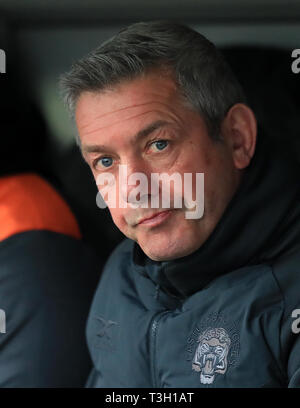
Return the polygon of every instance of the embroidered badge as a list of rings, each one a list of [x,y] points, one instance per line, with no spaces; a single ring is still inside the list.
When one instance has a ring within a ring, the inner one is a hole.
[[[217,374],[224,375],[227,370],[229,365],[233,366],[236,362],[239,352],[239,336],[234,325],[229,323],[222,314],[215,313],[201,320],[200,324],[196,326],[188,340],[188,346],[187,351],[189,356],[187,361],[191,361],[191,369],[200,374],[199,379],[201,384],[212,384],[215,380]]]
[[[209,384],[213,383],[216,373],[224,374],[227,369],[227,358],[231,341],[225,329],[221,328],[210,328],[201,333],[198,340],[199,345],[197,347],[193,361],[192,367],[195,371],[200,372],[200,382],[203,384]]]

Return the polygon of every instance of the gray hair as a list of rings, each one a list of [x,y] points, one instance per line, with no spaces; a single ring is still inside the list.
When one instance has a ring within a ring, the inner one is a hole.
[[[60,87],[65,104],[73,118],[78,99],[83,92],[101,92],[121,83],[144,75],[151,70],[158,69],[164,72],[171,72],[179,92],[190,107],[201,114],[207,125],[211,137],[216,140],[220,139],[220,126],[229,109],[236,103],[246,103],[244,92],[221,53],[216,49],[215,45],[199,33],[192,29],[183,25],[168,21],[137,22],[125,28],[84,57],[72,65],[71,70],[60,77]]]

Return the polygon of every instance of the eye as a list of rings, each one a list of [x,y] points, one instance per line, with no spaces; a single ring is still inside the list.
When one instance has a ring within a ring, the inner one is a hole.
[[[165,149],[168,145],[169,144],[167,140],[159,140],[152,142],[150,146],[151,148],[153,147],[155,152],[160,151],[161,151]]]
[[[95,168],[103,167],[106,168],[110,167],[113,163],[113,159],[110,157],[100,157],[102,158],[97,158],[93,163]]]

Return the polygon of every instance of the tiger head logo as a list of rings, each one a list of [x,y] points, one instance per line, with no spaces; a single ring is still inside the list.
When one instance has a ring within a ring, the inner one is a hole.
[[[199,335],[197,342],[199,343],[196,350],[192,364],[192,369],[200,373],[200,382],[203,384],[212,384],[215,378],[215,373],[224,374],[227,369],[227,358],[230,347],[231,341],[225,329],[223,328],[208,328]]]

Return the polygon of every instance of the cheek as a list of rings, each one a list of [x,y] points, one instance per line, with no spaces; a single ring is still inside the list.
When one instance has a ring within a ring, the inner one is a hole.
[[[112,217],[113,221],[118,228],[123,232],[123,231],[126,227],[127,224],[126,223],[123,214],[124,209],[120,208],[109,208],[110,213]]]
[[[191,143],[185,148],[184,148],[177,163],[177,167],[179,172],[184,173],[184,172],[191,173],[204,173],[210,171],[212,164],[213,160],[212,153],[206,148],[199,144]]]
[[[125,214],[126,209],[122,208],[109,208],[110,213],[113,221],[117,228],[127,237],[131,239],[136,239],[134,230],[130,227],[126,221],[125,216],[126,212]]]
[[[234,191],[234,176],[233,169],[230,162],[226,158],[221,156],[215,160],[211,161],[211,165],[208,166],[204,177],[204,186],[205,201],[207,204],[207,209],[212,213],[218,214],[223,211],[226,206],[231,198],[232,194]]]

